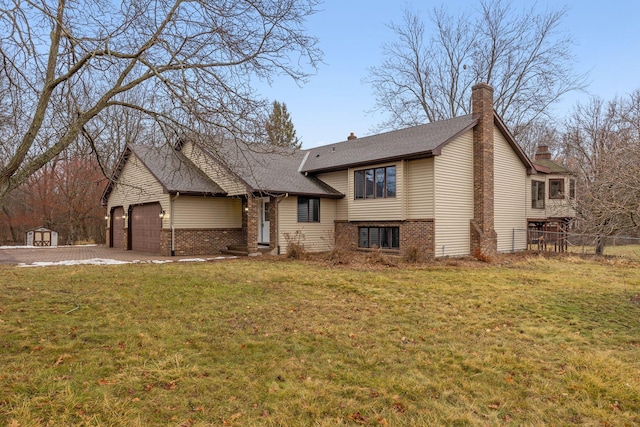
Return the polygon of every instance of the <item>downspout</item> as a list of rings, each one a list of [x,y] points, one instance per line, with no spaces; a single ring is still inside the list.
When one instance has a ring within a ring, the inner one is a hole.
[[[276,231],[276,247],[277,255],[280,255],[280,246],[279,242],[280,232],[280,212],[279,205],[281,201],[287,198],[288,198],[289,194],[287,193],[286,192],[284,196],[278,196],[276,199],[277,224]]]
[[[170,202],[170,217],[171,239],[171,251],[170,255],[175,257],[175,237],[174,214],[174,204],[176,199],[181,195],[178,191],[173,199],[169,198]]]

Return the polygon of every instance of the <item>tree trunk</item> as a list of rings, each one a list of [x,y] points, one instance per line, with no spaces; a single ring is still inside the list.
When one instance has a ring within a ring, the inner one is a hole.
[[[605,245],[605,238],[602,236],[598,235],[596,238],[596,242],[595,253],[598,256],[602,256],[603,254],[604,249]]]

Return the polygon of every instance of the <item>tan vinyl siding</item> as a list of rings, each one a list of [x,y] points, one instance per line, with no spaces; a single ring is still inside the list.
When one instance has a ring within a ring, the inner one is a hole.
[[[508,252],[512,250],[512,245],[515,250],[526,250],[526,234],[521,231],[527,228],[526,215],[526,199],[527,181],[526,168],[498,129],[494,127],[494,228],[497,234],[497,248],[499,252]],[[513,229],[520,230],[514,234]],[[528,189],[530,194],[530,186]]]
[[[346,170],[326,173],[317,175],[318,178],[336,190],[345,195],[345,198],[339,199],[335,201],[336,211],[336,220],[348,220],[348,199],[347,195],[349,186],[348,181],[348,171]]]
[[[336,209],[335,204],[335,199],[320,199],[320,223],[297,223],[297,197],[291,196],[282,200],[278,206],[279,228],[279,237],[280,253],[284,254],[287,250],[287,236],[303,245],[305,250],[311,252],[316,252],[329,250],[333,247],[335,225],[334,225]]]
[[[182,229],[189,229],[242,228],[242,204],[240,199],[236,198],[215,198],[193,197],[181,196],[175,199],[173,208],[174,214],[174,227]]]
[[[246,185],[241,180],[236,177],[223,166],[209,156],[202,152],[200,148],[190,143],[186,143],[182,150],[185,155],[212,180],[217,184],[230,196],[243,195],[247,193]]]
[[[410,161],[406,163],[406,177],[407,219],[432,219],[434,216],[434,158],[421,159]]]
[[[393,163],[375,164],[364,167],[350,168],[348,172],[348,191],[345,196],[348,202],[349,217],[348,221],[369,221],[392,220],[403,220],[402,202],[404,193],[404,173],[403,168],[404,162],[397,162]],[[354,184],[354,171],[359,170],[381,167],[396,166],[396,196],[392,198],[368,199],[355,199]]]
[[[470,249],[470,221],[473,217],[473,134],[470,130],[445,146],[442,150],[441,156],[434,157],[435,198],[435,253],[436,257],[445,256],[458,256],[469,255]]]
[[[160,201],[163,210],[169,212],[169,195],[165,193],[163,187],[142,163],[133,152],[125,165],[118,180],[109,196],[107,206],[107,212],[111,212],[111,208],[117,206],[123,206],[125,214],[128,211],[129,205],[134,205]],[[168,227],[168,219],[166,216],[163,221],[163,227]]]
[[[545,206],[546,216],[554,218],[567,217],[575,217],[576,213],[574,208],[571,205],[572,201],[569,199],[570,177],[563,175],[547,175],[546,179],[545,196],[546,197]],[[564,199],[549,199],[549,181],[553,179],[564,179]]]

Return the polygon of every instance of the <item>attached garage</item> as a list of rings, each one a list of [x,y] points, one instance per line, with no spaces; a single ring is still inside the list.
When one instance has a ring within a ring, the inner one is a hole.
[[[112,247],[125,249],[124,244],[124,221],[123,217],[124,215],[124,211],[123,207],[117,207],[112,210],[110,217],[110,237],[109,246]]]
[[[130,248],[135,251],[158,253],[161,251],[160,240],[162,225],[162,219],[160,216],[162,209],[160,203],[152,203],[148,204],[133,206],[131,212],[129,219],[129,234],[131,241]]]

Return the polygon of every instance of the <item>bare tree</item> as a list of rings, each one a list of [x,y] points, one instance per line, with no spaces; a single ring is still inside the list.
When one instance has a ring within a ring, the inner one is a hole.
[[[599,98],[592,98],[587,105],[578,104],[573,113],[565,122],[564,149],[567,154],[567,160],[578,173],[579,183],[576,201],[580,228],[585,234],[597,234],[596,253],[601,255],[604,249],[605,237],[620,234],[628,235],[637,233],[640,221],[640,142],[640,90],[627,97],[606,102]]]
[[[0,206],[6,195],[80,138],[94,140],[113,109],[126,109],[141,112],[156,130],[172,136],[185,130],[216,131],[249,139],[258,131],[264,133],[262,115],[268,103],[254,92],[250,83],[256,79],[268,79],[276,73],[284,73],[297,80],[304,79],[306,63],[314,68],[320,57],[316,40],[305,35],[303,25],[305,18],[314,13],[319,0],[264,0],[192,1],[126,0],[119,2],[104,0],[37,0],[26,2],[0,0],[0,89],[3,93],[2,114],[8,105],[11,123],[1,124],[0,177]]]
[[[406,9],[402,23],[389,25],[398,40],[383,46],[384,63],[371,69],[367,81],[372,85],[376,98],[376,109],[388,112],[388,118],[381,124],[380,128],[397,128],[449,118],[470,113],[470,87],[479,82],[486,82],[495,88],[495,108],[516,136],[522,134],[537,121],[548,117],[549,107],[570,91],[583,89],[585,77],[573,73],[572,39],[561,31],[561,23],[566,14],[566,8],[539,13],[533,9],[519,10],[508,0],[481,0],[479,9],[473,14],[450,15],[443,8],[432,10],[428,28],[417,13]]]

